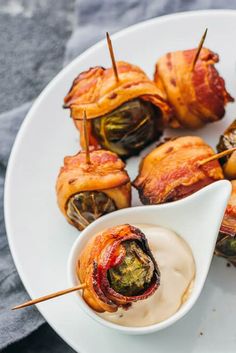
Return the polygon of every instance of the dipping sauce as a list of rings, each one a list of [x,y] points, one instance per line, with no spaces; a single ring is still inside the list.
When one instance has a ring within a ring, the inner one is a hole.
[[[148,326],[165,320],[178,311],[181,306],[190,296],[195,276],[195,263],[192,252],[188,244],[181,237],[171,230],[158,226],[146,224],[134,224],[134,226],[140,229],[146,236],[153,255],[157,262],[161,273],[160,286],[154,294],[147,299],[136,302],[127,310],[120,308],[116,312],[112,313],[106,312],[98,315],[104,319],[123,326]]]

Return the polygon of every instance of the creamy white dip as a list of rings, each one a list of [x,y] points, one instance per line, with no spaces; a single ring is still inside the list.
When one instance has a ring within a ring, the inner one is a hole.
[[[125,326],[146,326],[163,321],[176,313],[181,306],[187,299],[191,293],[192,286],[195,276],[195,264],[192,252],[188,244],[181,237],[171,230],[159,226],[144,224],[134,224],[134,226],[140,229],[146,236],[153,255],[157,262],[161,274],[160,285],[156,292],[151,297],[132,304],[131,308],[127,310],[120,308],[117,312],[113,313],[106,312],[98,315],[107,320]]]

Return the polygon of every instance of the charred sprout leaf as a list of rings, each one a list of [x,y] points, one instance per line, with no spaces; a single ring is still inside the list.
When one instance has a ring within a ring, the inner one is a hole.
[[[216,254],[224,257],[228,260],[236,264],[236,236],[231,235],[226,233],[220,232],[217,242],[216,247]]]
[[[217,148],[218,152],[219,152],[230,149],[234,147],[236,147],[236,119],[227,129],[224,133],[225,134],[221,135]],[[227,158],[229,157],[224,157]]]
[[[137,154],[143,147],[149,144],[158,138],[162,131],[162,125],[160,111],[152,103],[144,101],[140,99],[135,99],[125,103],[110,113],[101,117],[96,118],[92,120],[93,128],[93,134],[95,135],[102,147],[117,153],[118,155],[126,157]],[[158,128],[156,121],[160,124]]]
[[[126,255],[124,259],[121,264],[113,268],[108,271],[108,276],[111,286],[116,292],[126,296],[134,296],[142,293],[147,288],[151,281],[153,276],[154,270],[154,265],[151,259],[142,249],[137,242],[133,241],[126,241],[122,244],[124,245],[126,250]]]
[[[116,210],[116,206],[113,200],[106,195],[105,193],[96,191],[88,191],[84,192],[81,192],[71,197],[68,203],[67,214],[75,226],[81,230],[85,228],[89,224],[101,216],[108,213],[112,212]]]
[[[220,138],[217,148],[218,152],[220,152],[236,147],[236,119],[227,129],[224,133]],[[236,160],[235,153],[232,153],[234,154],[225,157],[220,160],[222,165],[223,165],[224,173],[227,178],[232,179],[236,178]]]

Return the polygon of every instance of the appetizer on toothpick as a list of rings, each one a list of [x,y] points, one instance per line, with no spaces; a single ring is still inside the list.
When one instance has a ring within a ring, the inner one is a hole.
[[[92,238],[86,245],[78,259],[77,273],[81,283],[74,287],[52,293],[16,306],[12,310],[19,309],[79,290],[83,290],[83,297],[87,304],[94,310],[98,312],[115,312],[121,307],[128,309],[132,303],[148,298],[156,291],[160,283],[160,273],[156,262],[151,252],[145,235],[136,227],[126,224],[110,228],[99,233]]]
[[[138,190],[140,198],[143,204],[157,204],[177,200],[185,197],[197,191],[203,187],[217,180],[223,179],[223,173],[220,165],[214,154],[214,150],[199,137],[193,136],[185,136],[171,140],[159,146],[149,153],[141,162],[139,170],[139,174],[136,178],[133,184]]]
[[[128,157],[136,154],[147,145],[159,138],[162,133],[164,127],[168,122],[171,111],[169,106],[161,90],[147,76],[140,68],[129,63],[120,61],[116,62],[109,37],[107,37],[113,65],[113,68],[94,67],[82,73],[75,79],[71,88],[64,100],[64,108],[70,108],[72,118],[76,126],[80,132],[81,144],[83,148],[85,145],[82,122],[84,109],[86,109],[88,120],[88,128],[89,144],[96,148],[99,146],[112,151],[123,157]]]
[[[225,105],[229,102],[235,101],[226,90],[224,80],[219,74],[214,65],[219,62],[219,55],[206,48],[202,47],[206,34],[206,30],[198,48],[194,49],[170,52],[163,56],[157,61],[154,80],[159,88],[166,92],[167,98],[173,109],[173,115],[169,122],[169,126],[175,128],[183,128],[196,129],[201,127],[208,123],[220,120],[225,115]]]
[[[230,199],[228,203],[227,207],[221,227],[220,231],[216,245],[215,251],[216,255],[222,256],[231,262],[236,266],[236,180],[231,180],[232,187],[232,191]]]
[[[85,138],[85,151],[79,153],[74,156],[67,156],[64,160],[64,165],[61,169],[57,179],[56,188],[58,204],[62,212],[68,221],[70,223],[80,230],[82,230],[93,221],[103,215],[122,208],[129,207],[131,203],[131,188],[130,179],[125,169],[125,163],[114,153],[104,150],[89,150],[86,115],[86,111],[84,111],[83,124],[83,130]]]
[[[78,260],[78,276],[81,283],[86,283],[86,287],[83,292],[83,298],[91,308],[98,312],[115,312],[120,306],[128,308],[131,303],[145,299],[152,295],[160,285],[160,275],[158,267],[154,258],[149,248],[145,235],[136,227],[127,224],[110,228],[99,233],[88,242],[81,254]]]
[[[218,152],[221,152],[229,150],[235,147],[236,147],[236,120],[234,120],[231,125],[227,128],[223,135],[221,135],[217,148]],[[235,152],[230,155],[226,156],[225,158],[221,160],[221,163],[223,168],[224,174],[227,179],[236,179],[236,152]]]
[[[129,207],[131,203],[131,188],[130,179],[125,169],[125,164],[115,153],[104,150],[92,150],[90,153],[90,163],[88,164],[86,160],[86,153],[82,151],[74,156],[67,156],[64,160],[64,165],[61,169],[56,184],[57,200],[60,209],[68,221],[70,223],[80,230],[82,230],[93,221],[103,215],[114,211],[118,209]]]

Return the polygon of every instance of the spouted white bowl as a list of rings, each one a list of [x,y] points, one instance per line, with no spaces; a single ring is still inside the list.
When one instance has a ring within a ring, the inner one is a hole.
[[[231,186],[230,182],[223,180],[214,183],[204,188],[198,192],[182,200],[161,205],[134,207],[114,212],[97,220],[86,228],[77,238],[71,250],[68,262],[68,277],[70,286],[78,285],[78,279],[76,273],[76,265],[81,252],[90,238],[99,232],[109,227],[127,223],[131,224],[148,224],[157,225],[171,229],[181,236],[190,246],[195,260],[196,268],[196,275],[192,292],[189,298],[174,315],[162,322],[148,326],[142,327],[127,327],[112,323],[102,318],[86,304],[80,293],[73,293],[75,299],[84,311],[92,318],[98,322],[108,327],[127,334],[146,334],[161,330],[171,325],[183,317],[193,306],[197,300],[203,288],[209,269],[214,251],[216,241],[223,216],[231,190]]]

